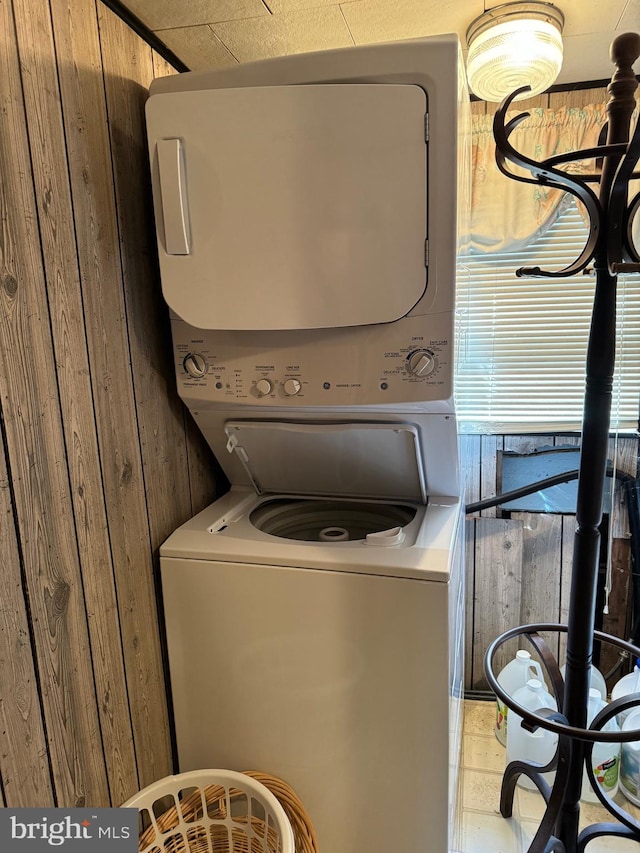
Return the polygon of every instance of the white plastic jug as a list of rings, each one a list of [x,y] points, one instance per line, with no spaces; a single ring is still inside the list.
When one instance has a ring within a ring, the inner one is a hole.
[[[598,690],[602,700],[606,702],[607,698],[607,688],[605,680],[600,671],[593,665],[590,666],[589,689],[594,688]],[[562,666],[560,671],[563,678],[565,678],[566,664]]]
[[[620,744],[612,743],[596,742],[593,747],[592,756],[592,765],[594,774],[602,791],[610,797],[614,796],[618,789],[618,784],[620,757]],[[592,688],[589,691],[589,700],[587,716],[587,726],[590,726],[594,718],[607,704],[602,698],[598,689]],[[585,766],[583,770],[582,792],[581,799],[587,802],[598,803],[599,801],[590,783]],[[603,731],[619,731],[618,726],[614,718],[604,725]]]
[[[625,797],[637,806],[640,806],[640,740],[627,743],[622,743],[619,779],[619,787]],[[622,726],[622,732],[640,728],[640,709],[632,711],[628,714]]]
[[[542,671],[539,663],[531,659],[531,654],[524,650],[519,650],[514,658],[502,669],[497,678],[498,684],[512,697],[519,688],[524,687],[529,679],[535,678],[542,682],[544,681]],[[510,711],[500,698],[496,698],[496,713],[495,736],[502,745],[506,747],[507,735],[507,718]]]
[[[532,761],[542,765],[547,764],[555,754],[558,738],[556,734],[541,728],[532,733],[521,727],[522,717],[510,710],[507,734],[507,764],[515,760]],[[558,709],[555,700],[547,690],[539,679],[529,679],[526,685],[515,692],[513,698],[521,707],[535,712],[543,708]],[[518,785],[531,790],[537,790],[535,785],[526,776],[522,775],[518,778]],[[545,779],[552,786],[555,775],[555,770],[544,774]]]
[[[611,694],[611,701],[615,700],[636,692],[640,693],[640,660],[639,658],[633,671],[619,680],[613,688]],[[636,710],[633,708],[617,714],[617,721],[620,727],[622,727],[627,717]]]

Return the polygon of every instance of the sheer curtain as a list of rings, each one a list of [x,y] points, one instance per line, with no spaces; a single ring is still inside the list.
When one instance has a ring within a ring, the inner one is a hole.
[[[500,173],[495,163],[495,144],[493,140],[493,116],[488,115],[472,116],[472,201],[470,247],[472,253],[496,253],[518,251],[534,243],[558,217],[572,199],[562,192],[535,184],[524,184],[508,178]],[[530,115],[509,137],[515,149],[538,161],[548,157],[582,148],[596,146],[601,128],[607,119],[604,105],[591,105],[583,108],[533,109]],[[564,167],[576,174],[592,172],[594,167],[593,161],[579,161]]]

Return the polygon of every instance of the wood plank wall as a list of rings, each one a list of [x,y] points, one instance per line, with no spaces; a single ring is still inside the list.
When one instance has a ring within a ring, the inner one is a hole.
[[[567,622],[575,515],[528,512],[502,512],[494,507],[466,516],[466,603],[465,690],[481,691],[488,689],[483,669],[485,653],[491,642],[500,634],[519,625],[541,622]],[[556,435],[492,436],[460,436],[460,451],[465,484],[465,500],[467,504],[501,493],[500,460],[504,452],[528,453],[540,448],[577,444],[578,436]],[[612,541],[612,589],[609,602],[609,613],[603,617],[602,631],[627,640],[631,561],[627,511],[618,485],[615,492],[611,525]],[[619,472],[635,477],[638,470],[638,440],[633,437],[610,440],[609,456]],[[496,657],[494,669],[498,671],[514,654],[519,645],[514,641],[503,646]],[[618,659],[614,649],[602,646],[601,670],[607,672]],[[549,644],[562,664],[564,647],[563,637],[547,636]],[[519,646],[532,650],[525,640]],[[620,672],[608,685],[615,683]]]
[[[12,806],[118,806],[137,789],[172,771],[171,738],[156,597],[159,545],[171,531],[216,496],[212,459],[176,395],[166,309],[159,293],[142,108],[151,79],[173,71],[98,0],[6,0],[0,4],[0,411],[0,570],[3,588],[0,610],[0,803]]]

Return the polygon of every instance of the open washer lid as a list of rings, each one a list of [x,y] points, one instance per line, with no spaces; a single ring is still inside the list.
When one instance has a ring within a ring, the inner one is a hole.
[[[426,504],[426,487],[421,462],[420,437],[416,426],[409,423],[340,423],[320,424],[255,421],[228,421],[225,426],[228,452],[237,454],[247,472],[258,494],[276,493],[317,496],[335,496],[410,501]]]

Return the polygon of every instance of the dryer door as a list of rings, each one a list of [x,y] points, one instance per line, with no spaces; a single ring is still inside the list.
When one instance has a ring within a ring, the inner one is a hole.
[[[243,330],[327,328],[391,322],[405,315],[420,299],[426,289],[427,188],[426,93],[417,85],[337,84],[203,90],[152,95],[147,103],[147,118],[162,286],[167,303],[184,320],[197,328]]]
[[[228,437],[227,450],[236,453],[249,475],[258,495],[266,493],[399,500],[426,503],[425,479],[420,461],[422,457],[418,427],[409,423],[340,423],[320,424],[256,421],[229,421],[224,428]]]

